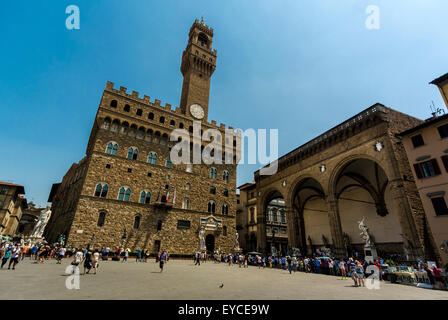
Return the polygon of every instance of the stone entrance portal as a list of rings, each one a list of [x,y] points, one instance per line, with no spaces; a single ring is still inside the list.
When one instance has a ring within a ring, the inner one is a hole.
[[[207,251],[212,252],[214,252],[215,244],[215,239],[214,235],[210,234],[209,233],[206,237],[206,247]]]

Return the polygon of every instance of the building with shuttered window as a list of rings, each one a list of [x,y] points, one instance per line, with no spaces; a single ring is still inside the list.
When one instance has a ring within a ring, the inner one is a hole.
[[[413,168],[413,173],[420,197],[437,246],[439,247],[440,255],[444,263],[448,263],[448,150],[448,113],[440,116],[435,112],[432,117],[421,124],[407,130],[400,134],[403,138],[403,143],[410,163]],[[437,85],[448,108],[448,103],[444,94],[444,89],[446,89],[448,84],[448,73],[430,83]]]

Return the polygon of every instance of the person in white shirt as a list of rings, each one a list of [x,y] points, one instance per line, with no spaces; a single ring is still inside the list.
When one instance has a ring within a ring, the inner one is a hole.
[[[61,246],[58,251],[57,260],[57,264],[61,264],[61,262],[65,255],[66,251],[66,249],[65,248]]]
[[[76,272],[79,264],[82,262],[84,255],[81,249],[77,249],[76,248],[75,253],[73,257],[73,260],[71,264],[73,267],[73,274],[77,273],[78,274],[80,273],[78,272],[80,271]]]
[[[13,265],[12,271],[13,270],[15,270],[15,266],[19,263],[19,259],[21,256],[21,248],[17,246],[12,249],[10,261],[8,267],[9,270],[11,266],[12,263]]]
[[[93,254],[93,262],[94,274],[96,274],[98,269],[100,254],[98,251],[98,249],[95,249],[95,252]]]

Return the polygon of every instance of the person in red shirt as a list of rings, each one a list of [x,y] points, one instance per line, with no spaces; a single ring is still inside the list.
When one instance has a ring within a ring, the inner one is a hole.
[[[375,260],[374,265],[377,266],[379,275],[380,282],[382,279],[382,277],[381,266],[378,260]]]
[[[442,277],[441,272],[441,271],[435,264],[432,270],[435,281],[436,282],[439,289],[442,290],[444,286]]]

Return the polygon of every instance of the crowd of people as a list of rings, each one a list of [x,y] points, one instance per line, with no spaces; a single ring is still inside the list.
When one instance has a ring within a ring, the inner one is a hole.
[[[251,265],[261,268],[277,268],[285,270],[292,274],[296,272],[314,273],[337,276],[344,280],[353,279],[355,287],[365,286],[365,279],[375,272],[379,280],[383,280],[382,268],[385,265],[383,259],[379,258],[374,261],[369,262],[354,258],[338,259],[323,257],[269,256],[263,256],[259,254],[227,253],[219,251],[209,254],[197,250],[194,254],[194,264],[198,266],[208,260],[212,260],[216,263],[224,263],[230,266],[237,265],[241,268],[247,268]],[[46,243],[36,244],[30,246],[17,243],[9,243],[5,242],[0,245],[1,268],[7,265],[8,269],[15,270],[18,264],[27,256],[36,263],[44,263],[48,260],[56,260],[56,264],[62,264],[63,258],[72,258],[71,265],[78,268],[81,264],[84,269],[82,275],[88,274],[93,269],[94,274],[98,273],[99,261],[110,259],[127,263],[131,250],[118,247],[113,251],[108,247],[92,250],[84,248],[72,248],[59,245],[50,245]],[[412,266],[415,272],[423,275],[428,278],[431,286],[440,289],[446,289],[446,284],[441,269],[434,265],[430,266],[426,263],[421,263]],[[146,262],[150,255],[149,249],[135,249],[135,262]],[[158,264],[162,273],[164,266],[169,259],[169,254],[165,251],[156,253],[155,260]]]
[[[379,258],[369,262],[351,257],[344,259],[334,259],[327,257],[320,257],[316,256],[299,258],[294,256],[263,256],[259,254],[225,253],[219,251],[215,251],[212,256],[205,253],[197,252],[194,255],[195,265],[200,265],[200,261],[204,262],[211,258],[216,263],[225,263],[230,266],[237,265],[241,268],[247,268],[250,264],[260,268],[277,268],[285,270],[291,274],[296,272],[300,272],[322,274],[341,277],[342,280],[352,279],[355,287],[361,287],[366,285],[366,279],[372,275],[377,277],[382,282],[384,273],[382,269],[385,265],[384,259]],[[446,289],[447,287],[441,269],[434,265],[431,266],[426,263],[419,263],[412,266],[413,270],[423,275],[428,278],[431,286],[438,289]]]

